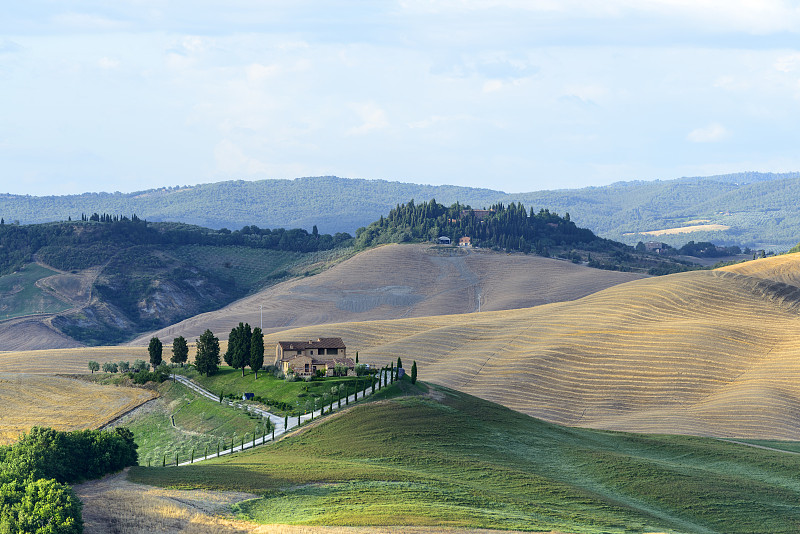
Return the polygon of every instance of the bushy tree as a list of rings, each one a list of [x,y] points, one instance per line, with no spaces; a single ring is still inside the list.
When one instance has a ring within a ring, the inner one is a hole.
[[[120,361],[118,364],[118,368],[120,372],[125,373],[129,372],[130,370],[130,363],[127,361]]]
[[[89,361],[88,363],[88,367],[92,374],[100,369],[100,366],[98,362],[94,361]]]
[[[200,337],[197,341],[197,354],[195,360],[195,366],[201,374],[205,373],[208,377],[217,372],[220,360],[219,354],[220,350],[219,345],[219,338],[218,340],[208,328]]]
[[[84,532],[81,512],[81,502],[70,487],[50,479],[41,479],[25,481],[15,479],[0,486],[0,532],[7,533],[78,534]]]
[[[149,342],[148,351],[151,365],[155,368],[162,362],[162,354],[163,346],[161,341],[156,337],[152,337]]]
[[[263,365],[264,361],[264,348],[263,335],[261,330],[259,327],[255,327],[252,332],[249,354],[249,365],[255,374],[255,378],[257,379],[257,374]]]
[[[102,367],[103,367],[103,371],[106,373],[117,373],[119,369],[117,364],[113,362],[105,362]]]
[[[172,355],[170,361],[174,364],[180,364],[181,368],[188,359],[188,344],[186,340],[183,336],[179,336],[173,339]]]
[[[148,364],[144,361],[140,359],[136,359],[133,363],[132,368],[137,371],[140,372],[147,370],[147,366]]]

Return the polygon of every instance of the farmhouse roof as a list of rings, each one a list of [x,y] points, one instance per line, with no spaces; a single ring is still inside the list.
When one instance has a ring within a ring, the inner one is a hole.
[[[279,341],[278,343],[283,350],[295,350],[318,349],[345,349],[346,347],[343,341],[340,337],[336,337],[332,338],[318,338],[315,342],[314,340],[304,341]]]

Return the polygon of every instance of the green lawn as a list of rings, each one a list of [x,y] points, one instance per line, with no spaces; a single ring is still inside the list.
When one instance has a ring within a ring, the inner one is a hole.
[[[223,365],[215,375],[208,377],[200,374],[192,367],[177,370],[216,394],[222,393],[226,395],[232,394],[240,398],[243,393],[250,392],[257,396],[293,406],[290,411],[279,405],[266,403],[273,413],[294,415],[304,410],[309,399],[316,399],[319,407],[325,394],[330,395],[332,387],[337,387],[344,383],[352,395],[356,382],[356,377],[330,377],[323,380],[289,382],[285,380],[276,378],[270,373],[260,372],[256,381],[253,371],[246,369],[242,378],[242,371]],[[362,377],[358,379],[361,391],[368,378]],[[335,402],[338,397],[333,397]]]
[[[159,386],[160,398],[155,401],[156,406],[125,425],[133,431],[138,447],[140,465],[161,465],[166,453],[168,463],[174,463],[176,451],[181,462],[188,460],[194,448],[196,457],[204,456],[206,446],[210,453],[217,451],[217,444],[222,443],[221,449],[229,448],[232,437],[238,446],[243,438],[252,440],[252,432],[256,432],[259,438],[266,427],[261,418],[237,409],[211,401],[193,392],[180,384],[167,381]],[[171,421],[171,415],[174,415],[175,427]]]
[[[70,305],[35,286],[35,281],[58,273],[35,264],[27,264],[15,273],[0,276],[0,320],[35,313],[55,313],[69,309]]]
[[[263,497],[240,504],[234,511],[242,517],[266,523],[349,525],[429,525],[596,533],[605,532],[800,532],[800,456],[744,447],[713,439],[682,436],[638,435],[562,427],[543,422],[474,397],[438,387],[415,387],[404,381],[375,395],[374,399],[267,447],[185,468],[132,468],[130,478],[137,482],[174,487],[226,489],[256,492]]]

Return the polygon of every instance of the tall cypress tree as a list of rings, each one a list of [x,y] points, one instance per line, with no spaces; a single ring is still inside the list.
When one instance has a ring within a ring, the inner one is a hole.
[[[255,375],[255,379],[257,379],[257,374],[263,365],[264,361],[264,348],[263,335],[261,330],[259,327],[255,327],[252,332],[249,357],[249,364]]]

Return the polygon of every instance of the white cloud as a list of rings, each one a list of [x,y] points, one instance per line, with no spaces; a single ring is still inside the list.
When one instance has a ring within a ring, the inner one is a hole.
[[[120,65],[120,61],[106,57],[103,57],[98,60],[97,65],[102,69],[109,70],[118,68]]]
[[[265,65],[257,63],[253,63],[246,67],[246,74],[249,81],[254,82],[260,82],[277,74],[279,70],[279,66],[275,64],[269,65]]]
[[[800,53],[793,53],[786,55],[782,56],[777,59],[774,64],[774,68],[779,71],[785,73],[790,73],[796,70],[800,67]]]
[[[351,104],[350,106],[362,123],[347,130],[347,134],[352,135],[361,135],[376,130],[383,129],[389,126],[385,111],[373,102],[363,102],[365,103]]]
[[[697,143],[709,143],[722,141],[730,137],[730,132],[720,124],[716,123],[713,123],[706,126],[692,130],[687,136],[687,140]]]
[[[268,169],[267,165],[257,159],[247,156],[236,144],[225,138],[214,147],[214,156],[217,168],[221,173],[233,176],[240,175],[251,175],[263,173]]]

